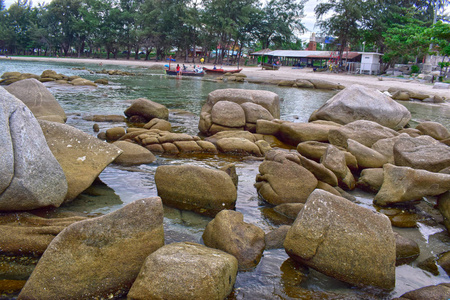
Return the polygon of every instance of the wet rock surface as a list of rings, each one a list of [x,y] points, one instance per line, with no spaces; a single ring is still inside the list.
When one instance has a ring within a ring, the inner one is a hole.
[[[136,280],[130,290],[127,296],[128,299],[151,299],[155,298],[168,299],[225,299],[231,292],[236,278],[238,267],[237,259],[233,256],[222,251],[206,247],[200,244],[188,243],[174,243],[162,247],[147,257]]]
[[[242,214],[238,212],[229,210],[224,210],[219,213],[212,221],[208,223],[202,236],[204,242],[206,246],[224,251],[235,256],[238,260],[239,270],[250,270],[257,266],[262,256],[265,246],[265,234],[263,230],[252,224],[244,223]]]
[[[163,210],[161,201],[158,197],[136,200],[136,201],[114,212],[103,216],[74,223],[62,231],[49,245],[21,292],[18,299],[28,299],[32,298],[45,299],[56,299],[63,295],[65,299],[75,299],[101,297],[107,297],[112,294],[117,296],[127,292],[138,275],[141,267],[147,256],[164,245]]]
[[[388,218],[382,215],[356,205],[345,199],[317,189],[311,195],[289,231],[284,244],[287,253],[294,259],[330,276],[355,285],[370,285],[389,290],[395,287],[395,239]]]

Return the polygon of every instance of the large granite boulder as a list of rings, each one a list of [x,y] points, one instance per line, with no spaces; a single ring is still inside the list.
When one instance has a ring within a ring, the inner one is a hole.
[[[343,90],[327,101],[325,104],[312,114],[309,121],[316,120],[326,120],[333,121],[340,124],[347,124],[359,120],[373,121],[383,126],[396,130],[403,128],[409,122],[411,115],[407,108],[377,90],[360,85],[355,84]]]
[[[343,198],[331,194],[322,190],[317,189],[311,194],[303,208],[298,215],[287,235],[284,244],[285,250],[291,258],[327,275],[357,286],[363,286],[368,285],[389,290],[395,287],[396,243],[389,219],[383,215],[357,205]]]
[[[48,119],[52,121],[59,120],[57,121],[64,124],[67,118],[63,109],[55,98],[41,82],[33,78],[30,78],[16,82],[4,88],[9,92],[22,101],[32,112],[37,119]]]
[[[278,95],[270,91],[254,90],[232,89],[224,89],[211,92],[208,96],[207,102],[203,105],[200,116],[199,127],[200,132],[206,135],[211,135],[224,130],[247,130],[255,132],[256,128],[256,124],[258,120],[270,120],[280,117],[280,107]]]
[[[72,200],[92,184],[105,167],[109,165],[113,160],[123,152],[115,146],[102,141],[73,127],[63,124],[41,120],[39,122],[49,147],[51,151],[61,166],[67,179],[68,187],[67,193],[65,197],[66,202]]]
[[[238,264],[237,260],[234,256],[219,250],[209,248],[199,244],[191,243],[172,243],[157,250],[148,256],[137,278],[126,298],[134,300],[140,299],[144,300],[149,299],[199,299],[210,300],[214,299],[221,300],[226,298],[231,292],[236,279]]]
[[[117,296],[124,295],[134,282],[147,256],[164,245],[163,210],[161,200],[157,197],[138,200],[112,213],[99,217],[74,223],[66,228],[51,242],[19,295],[19,299],[60,299],[62,295],[64,299],[83,299],[108,298],[111,294]]]
[[[281,125],[277,137],[282,141],[288,144],[295,146],[302,142],[311,141],[328,142],[328,134],[331,129],[337,129],[342,126],[338,124],[326,124],[306,123],[302,123],[286,122]]]
[[[385,164],[383,168],[384,172],[383,177],[383,184],[374,199],[374,203],[381,206],[385,206],[393,204],[415,200],[421,200],[422,197],[427,196],[434,196],[442,194],[450,190],[450,174],[437,173],[405,167],[396,166],[389,164]]]
[[[255,186],[260,196],[267,202],[273,205],[277,205],[285,203],[304,203],[312,191],[317,187],[318,181],[314,175],[309,170],[302,166],[300,155],[295,153],[290,153],[279,150],[272,150],[266,154],[265,161],[259,165],[259,173],[256,178]]]
[[[151,119],[156,118],[168,120],[169,113],[167,108],[163,105],[147,99],[145,98],[138,98],[132,102],[131,106],[127,108],[123,113],[129,118],[134,117],[132,116],[137,116],[142,119],[145,123],[149,122]]]
[[[38,122],[30,110],[21,101],[0,86],[0,128],[2,132],[0,139],[0,210],[28,210],[48,206],[58,207],[64,200],[67,190],[67,182],[63,170],[55,157],[50,150]]]
[[[381,139],[391,138],[400,134],[395,131],[372,121],[363,120],[359,120],[348,124],[337,129],[331,129],[329,132],[329,140],[331,144],[345,148],[347,148],[347,139],[352,139],[368,147],[372,147],[374,143]]]
[[[242,213],[230,210],[224,210],[217,214],[213,220],[209,222],[202,236],[204,244],[209,247],[219,249],[235,256],[238,260],[239,270],[252,270],[259,262],[265,247],[265,234],[263,230],[255,225],[244,222]]]
[[[166,205],[185,210],[191,210],[205,215],[214,216],[223,209],[234,209],[237,196],[237,190],[231,178],[226,172],[192,165],[164,165],[157,168],[155,174],[155,181],[158,193]]]
[[[417,169],[423,169],[432,172],[438,172],[450,166],[450,147],[428,136],[422,136],[415,138],[401,138],[394,144],[393,151],[395,164],[399,166],[405,166]]]

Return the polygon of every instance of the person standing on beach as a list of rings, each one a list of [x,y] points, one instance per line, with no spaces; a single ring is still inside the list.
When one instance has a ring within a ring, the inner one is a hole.
[[[177,76],[181,75],[181,73],[179,64],[177,64],[176,71]]]

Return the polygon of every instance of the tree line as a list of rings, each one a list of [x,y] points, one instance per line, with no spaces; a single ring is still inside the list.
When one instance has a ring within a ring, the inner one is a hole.
[[[93,57],[102,52],[109,58],[123,55],[128,59],[149,59],[151,53],[157,59],[163,59],[174,50],[187,61],[195,58],[192,54],[193,49],[200,48],[204,52],[200,55],[207,58],[214,51],[220,64],[227,51],[233,51],[237,60],[244,49],[253,51],[266,48],[299,50],[304,46],[297,37],[306,31],[303,22],[305,0],[85,0],[54,0],[47,4],[33,7],[30,0],[19,0],[5,10],[4,0],[0,0],[0,52],[21,55],[52,55]],[[376,51],[384,53],[384,59],[391,64],[408,61],[418,61],[431,50],[449,56],[450,26],[443,9],[449,5],[449,0],[327,0],[316,5],[315,12],[321,35],[335,37],[335,43],[325,46],[341,53],[348,47],[353,51],[357,50]]]
[[[116,57],[120,53],[125,53],[128,59],[134,53],[135,58],[139,59],[139,53],[143,53],[148,60],[150,53],[156,53],[156,57],[161,59],[173,49],[178,49],[178,55],[188,56],[189,52],[198,47],[204,49],[205,53],[215,50],[235,50],[238,54],[243,47],[249,47],[256,39],[265,47],[272,45],[280,46],[297,42],[295,34],[304,30],[301,20],[304,1],[272,0],[264,4],[257,0],[54,0],[48,4],[34,7],[26,0],[19,0],[6,10],[0,5],[0,48],[7,50],[11,54],[66,55],[71,55],[74,49],[77,56],[91,56],[100,49],[106,52],[107,58]],[[217,51],[223,55],[226,51]]]

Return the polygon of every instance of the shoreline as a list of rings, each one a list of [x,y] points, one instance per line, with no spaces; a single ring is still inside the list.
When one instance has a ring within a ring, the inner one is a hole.
[[[342,73],[340,74],[324,72],[313,72],[312,68],[296,69],[287,66],[283,66],[278,70],[263,70],[259,67],[239,66],[243,69],[241,73],[245,74],[248,78],[260,80],[285,80],[308,79],[320,79],[340,84],[346,87],[356,84],[360,84],[369,87],[375,88],[381,91],[384,91],[391,87],[405,89],[419,93],[439,96],[444,98],[448,102],[450,99],[450,89],[433,89],[433,84],[429,83],[425,83],[415,80],[403,79],[399,78],[379,77],[375,75],[349,74]],[[113,65],[130,66],[151,67],[156,65],[161,66],[168,63],[162,61],[158,62],[154,61],[111,59],[75,58],[34,57],[19,57],[11,56],[7,58],[3,56],[0,59],[29,61],[60,62],[84,64],[101,64],[104,66]],[[237,66],[225,66],[224,69],[235,69]],[[213,68],[213,65],[208,63],[200,65]],[[188,65],[193,63],[185,63]]]

